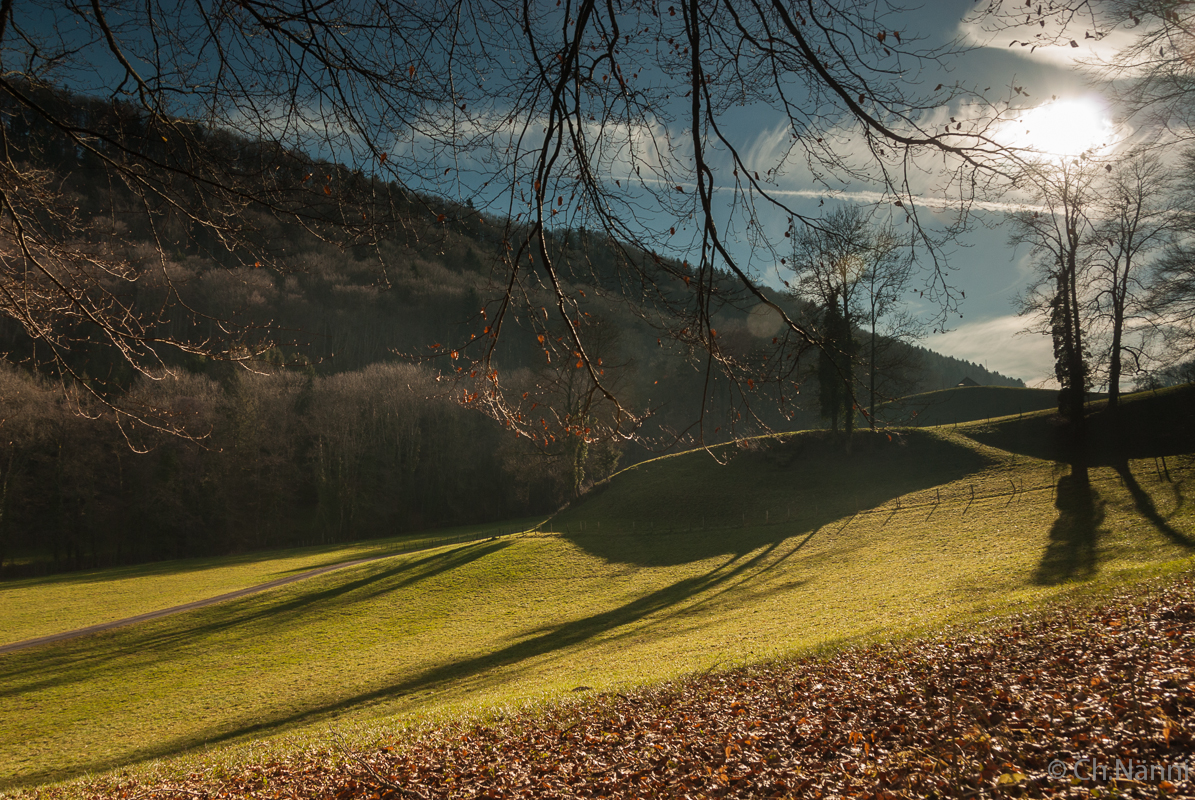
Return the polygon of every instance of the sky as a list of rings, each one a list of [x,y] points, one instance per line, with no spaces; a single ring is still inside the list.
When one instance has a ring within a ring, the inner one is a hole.
[[[991,99],[1010,97],[1026,112],[1000,131],[1009,145],[1076,154],[1090,147],[1112,143],[1101,152],[1111,154],[1118,140],[1131,137],[1132,131],[1117,122],[1116,112],[1095,86],[1092,71],[1081,62],[1111,53],[1126,40],[1123,30],[1100,40],[1075,37],[1077,46],[1023,47],[1009,42],[1032,35],[1023,29],[988,34],[973,2],[940,0],[895,13],[890,20],[908,35],[920,35],[923,47],[961,43],[963,52],[934,71],[923,72],[915,77],[926,90],[936,83],[974,86]],[[965,299],[942,331],[925,337],[920,343],[936,351],[975,362],[1036,387],[1055,387],[1052,343],[1047,335],[1027,332],[1033,320],[1017,315],[1017,297],[1031,282],[1032,271],[1028,247],[1012,248],[1005,223],[1008,197],[977,205],[972,227],[944,249],[950,285]],[[840,203],[856,202],[890,208],[893,197],[882,198],[870,187],[856,183],[835,196],[816,183],[799,159],[784,159],[792,131],[790,121],[764,102],[723,117],[724,130],[748,164],[755,164],[761,174],[780,163],[784,166],[764,183],[797,213],[816,218]],[[735,226],[725,211],[718,228],[728,233],[733,255],[759,280],[779,290],[791,273],[770,253],[746,236],[741,217]],[[675,226],[675,233],[665,244],[668,254],[695,262],[699,228],[645,203],[638,222],[666,231]],[[728,205],[733,196],[732,164],[726,159],[714,166],[715,197]],[[680,143],[670,155],[679,162],[686,157],[683,107],[670,127],[652,132]],[[910,292],[906,303],[932,317],[938,306],[920,297],[919,290],[928,292],[928,266]],[[934,194],[934,175],[913,180],[924,210],[946,205],[942,197]],[[786,226],[785,215],[777,209],[763,209],[758,221],[774,233]],[[957,108],[939,109],[943,123]],[[934,213],[924,216],[934,228]],[[899,226],[904,212],[893,215]],[[857,146],[858,137],[843,150]]]
[[[990,369],[1024,380],[1029,386],[1054,386],[1052,343],[1046,335],[1025,332],[1027,320],[1016,314],[1016,296],[1029,283],[1030,271],[1027,248],[1012,249],[1000,212],[985,213],[984,222],[995,227],[978,229],[962,238],[952,262],[957,269],[956,283],[967,294],[962,317],[948,332],[927,338],[922,344],[934,350],[984,364]],[[1100,124],[1112,126],[1116,110],[1108,108],[1102,95],[1090,85],[1089,74],[1078,62],[1098,54],[1093,47],[1108,47],[1093,40],[1079,41],[1080,47],[1049,47],[1030,52],[1028,48],[1008,45],[1012,35],[988,36],[960,18],[940,28],[938,35],[963,37],[979,49],[959,59],[958,73],[981,77],[995,86],[1021,85],[1033,97],[1044,101],[1057,95],[1059,104],[1079,100],[1104,110]],[[1084,117],[1071,121],[1046,117],[1041,127],[1060,128],[1066,136],[1082,136],[1081,125],[1089,129],[1093,120]],[[960,11],[970,10],[968,4],[950,3]]]
[[[1108,42],[1080,41],[1080,47],[1028,48],[1008,46],[1014,34],[990,36],[964,19],[975,8],[970,2],[931,3],[911,14],[910,27],[921,30],[929,43],[962,40],[973,48],[956,59],[942,79],[991,88],[993,95],[1015,85],[1024,91],[1017,99],[1026,106],[1043,106],[1059,110],[1026,115],[1025,123],[1033,128],[1028,139],[1010,134],[1010,143],[1050,147],[1090,141],[1094,130],[1103,138],[1116,137],[1115,111],[1091,84],[1090,73],[1076,64],[1097,54],[1096,47],[1108,48]],[[1030,320],[1017,315],[1016,297],[1031,282],[1028,248],[1012,248],[1001,210],[980,211],[973,230],[961,236],[947,252],[952,284],[964,293],[960,316],[950,320],[948,331],[925,337],[921,344],[936,351],[982,364],[988,368],[1025,381],[1028,386],[1054,387],[1052,344],[1046,335],[1025,332]],[[814,214],[823,195],[816,192],[807,199],[793,198],[803,212]],[[796,192],[809,187],[796,185],[788,188]]]
[[[1102,40],[1076,38],[1077,47],[1024,47],[1008,44],[1024,31],[987,34],[973,16],[976,6],[968,0],[937,0],[893,15],[906,36],[920,35],[925,46],[961,42],[968,47],[936,74],[931,70],[917,76],[926,89],[935,83],[974,85],[994,99],[1014,94],[1027,111],[1021,123],[1031,134],[1008,128],[1009,144],[1081,149],[1096,140],[1122,135],[1113,129],[1117,110],[1108,107],[1079,62],[1124,43],[1123,31]],[[1029,321],[1016,315],[1016,295],[1027,287],[1031,272],[1026,248],[1010,248],[1000,202],[975,214],[974,226],[945,250],[950,283],[965,296],[957,315],[949,320],[946,332],[928,336],[921,344],[937,351],[976,362],[1034,386],[1052,386],[1052,348],[1048,337],[1023,332]],[[727,131],[748,163],[759,165],[762,172],[782,158],[791,130],[789,123],[766,104],[745,107],[723,118]],[[875,193],[860,185],[835,198],[811,180],[810,171],[790,162],[768,181],[770,190],[801,214],[815,217],[839,202],[876,203]],[[434,161],[431,175],[441,193],[482,197],[488,176],[483,153],[465,154],[463,159],[474,158],[472,166],[455,153],[450,161]],[[786,274],[773,255],[755,246],[740,230],[727,229],[736,260],[749,266],[758,279],[779,289]],[[644,205],[642,224],[663,231],[676,230],[662,247],[671,255],[689,259],[697,230],[682,217],[668,217],[669,209]],[[675,163],[685,161],[685,130],[676,121],[653,130],[626,131],[626,137],[647,141],[651,135],[671,137]],[[325,155],[343,163],[364,164],[375,155],[369,147],[354,153],[352,136],[336,134],[347,149]],[[716,198],[732,199],[730,164],[715,165]],[[942,204],[929,179],[917,185],[923,209]],[[787,226],[780,211],[763,212],[761,222],[774,232]],[[493,212],[518,208],[516,193],[505,199],[491,195]],[[91,74],[96,89],[112,82],[104,66],[93,66]],[[301,124],[327,119],[313,106]],[[908,301],[928,313],[934,309],[915,294]],[[42,26],[49,28],[54,4],[44,5]],[[633,194],[629,196],[628,214],[637,215]],[[618,132],[602,131],[617,146]],[[497,100],[492,100],[490,110],[501,115]],[[400,139],[392,152],[400,155],[404,146]],[[423,79],[411,64],[412,80]],[[153,69],[149,62],[137,62],[140,69]],[[485,110],[470,109],[469,114],[485,114]],[[194,22],[183,15],[179,24]],[[457,109],[447,108],[455,121]],[[414,137],[407,146],[417,148]],[[1038,105],[1049,110],[1032,111]]]
[[[909,35],[921,35],[924,47],[960,43],[964,52],[943,65],[940,72],[927,71],[915,76],[926,90],[936,83],[974,85],[992,99],[1012,96],[1025,112],[1001,131],[1009,145],[1073,153],[1132,134],[1116,122],[1116,112],[1100,94],[1081,62],[1109,52],[1124,41],[1120,32],[1104,40],[1076,39],[1077,47],[1009,47],[1011,39],[1027,36],[1023,30],[989,35],[974,15],[972,2],[929,2],[918,8],[900,11],[891,18]],[[1009,204],[1004,197],[986,206],[977,204],[972,227],[944,249],[950,284],[965,298],[942,332],[927,336],[920,344],[939,352],[972,361],[1033,386],[1054,388],[1052,343],[1047,335],[1025,332],[1033,321],[1017,315],[1017,295],[1030,285],[1032,272],[1028,247],[1012,248],[1004,221]],[[816,217],[845,201],[890,207],[892,197],[882,198],[866,184],[847,185],[837,196],[816,183],[799,159],[784,159],[792,131],[791,123],[768,104],[757,104],[722,117],[723,129],[746,161],[763,173],[780,163],[784,167],[765,181],[769,190],[799,214]],[[718,221],[720,230],[727,233],[733,255],[761,281],[779,290],[791,272],[745,234],[741,216],[734,226],[727,214]],[[664,231],[676,229],[665,245],[669,255],[695,262],[699,228],[645,204],[637,221]],[[734,196],[731,162],[714,163],[715,203],[720,196],[726,206]],[[923,209],[942,207],[946,202],[934,192],[936,177],[928,175],[913,181]],[[919,290],[928,291],[928,266],[908,296],[907,303],[931,317],[939,306],[920,298]],[[666,132],[677,145],[670,155],[681,162],[686,154],[683,108]],[[775,208],[758,213],[760,225],[774,232],[785,229],[785,215]],[[939,109],[943,121],[958,110]],[[858,138],[843,146],[845,153],[857,145]],[[900,211],[892,217],[900,224],[904,215]],[[934,213],[924,216],[934,228]]]

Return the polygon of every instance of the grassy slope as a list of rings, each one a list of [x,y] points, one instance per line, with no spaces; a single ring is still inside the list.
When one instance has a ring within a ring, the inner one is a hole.
[[[1104,399],[1090,403],[1087,424],[1091,440],[1090,458],[1093,463],[1115,466],[1122,457],[1146,458],[1195,452],[1195,383],[1154,391],[1146,391],[1124,396],[1119,410],[1120,424],[1118,429]],[[1022,420],[1006,419],[973,426],[968,431],[972,438],[994,447],[1039,458],[1051,458],[1061,426],[1055,416],[1036,414]]]
[[[457,536],[469,538],[481,533],[505,533],[535,526],[539,518],[492,525],[447,529],[416,535],[351,544],[325,545],[229,557],[168,561],[111,569],[69,573],[40,578],[0,582],[0,645],[95,625],[216,596],[337,563],[378,556]]]
[[[1054,390],[1008,387],[978,386],[974,387],[958,387],[913,395],[890,402],[877,411],[877,416],[890,425],[911,425],[920,427],[940,425],[949,425],[982,419],[1024,414],[1057,408],[1058,392]]]
[[[837,453],[822,433],[798,434],[721,450],[724,465],[704,452],[660,459],[626,470],[548,526],[561,532],[405,555],[341,571],[270,593],[135,627],[0,658],[0,785],[27,784],[212,745],[284,732],[318,738],[331,722],[361,738],[393,725],[565,696],[577,686],[611,688],[872,637],[899,635],[1056,596],[1076,580],[1124,578],[1145,571],[1190,566],[1195,548],[1195,517],[1188,504],[1195,468],[1191,456],[1170,460],[1171,483],[1157,479],[1152,459],[1093,470],[1093,493],[1074,493],[1053,462],[980,444],[959,428],[862,437],[850,457]],[[1017,435],[988,425],[975,427],[977,437]]]

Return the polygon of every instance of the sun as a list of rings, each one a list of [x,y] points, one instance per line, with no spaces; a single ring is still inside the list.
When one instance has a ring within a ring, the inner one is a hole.
[[[1034,151],[1051,161],[1072,158],[1085,153],[1106,153],[1118,144],[1119,136],[1102,99],[1095,97],[1079,97],[1053,100],[1042,105],[1022,111],[1017,117],[1006,121],[1001,126],[1000,139],[1010,146]]]

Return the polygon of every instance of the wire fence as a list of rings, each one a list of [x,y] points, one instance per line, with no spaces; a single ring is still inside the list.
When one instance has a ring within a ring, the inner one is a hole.
[[[620,534],[673,534],[709,530],[722,530],[815,521],[822,524],[846,517],[860,517],[921,512],[929,519],[938,513],[961,508],[959,516],[965,516],[973,505],[1004,499],[1004,508],[1023,498],[1050,492],[1052,504],[1056,499],[1060,479],[1068,473],[1068,465],[1056,465],[1048,480],[1026,485],[1026,478],[1006,477],[1003,489],[993,489],[994,479],[964,483],[956,482],[945,489],[938,487],[916,491],[898,498],[875,503],[864,492],[840,494],[830,499],[789,502],[785,506],[745,509],[735,515],[719,514],[681,516],[675,515],[662,519],[606,520],[605,532]],[[569,535],[600,534],[603,529],[601,520],[572,519],[564,522],[547,523],[547,527]],[[1183,477],[1195,463],[1186,458],[1176,464],[1168,463],[1163,456],[1155,460],[1156,481],[1174,483],[1176,475]],[[1089,476],[1089,484],[1094,488],[1124,487],[1124,478],[1118,473]]]
[[[927,520],[940,512],[961,507],[960,516],[964,516],[974,504],[1005,499],[1005,508],[1020,499],[1047,492],[1056,500],[1059,479],[1067,473],[1069,466],[1058,464],[1051,469],[1050,479],[1028,485],[1025,478],[1007,477],[1006,488],[995,490],[992,486],[996,479],[964,483],[955,482],[944,490],[941,486],[917,491],[892,500],[875,503],[862,491],[824,500],[787,502],[784,506],[750,509],[731,516],[724,513],[659,519],[606,520],[605,531],[609,534],[674,534],[786,524],[821,520],[821,524],[846,517],[885,515],[889,518],[902,513],[925,512]],[[376,549],[387,554],[398,554],[495,539],[528,531],[526,527],[505,525],[451,536],[422,537],[377,543]],[[570,519],[562,522],[549,522],[540,527],[569,535],[602,534],[602,520]],[[1158,482],[1173,482],[1172,470],[1183,476],[1194,463],[1188,457],[1173,465],[1160,456],[1154,459],[1155,475]],[[1123,485],[1123,477],[1114,473],[1090,476],[1089,483],[1096,488]]]

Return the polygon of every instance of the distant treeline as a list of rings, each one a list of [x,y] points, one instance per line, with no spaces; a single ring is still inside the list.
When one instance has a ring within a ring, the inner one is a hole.
[[[938,353],[922,347],[913,347],[920,367],[917,392],[924,392],[950,388],[956,386],[965,378],[969,378],[977,384],[983,386],[1003,386],[1025,388],[1023,380],[1011,378],[990,370],[978,364]]]
[[[459,403],[463,365],[486,346],[484,309],[499,295],[507,221],[366,179],[335,165],[311,161],[279,169],[270,146],[190,125],[161,132],[128,109],[42,87],[42,100],[63,121],[107,130],[115,159],[123,142],[172,150],[171,136],[184,136],[192,153],[211,148],[237,153],[245,181],[273,180],[279,206],[298,202],[315,219],[336,212],[327,196],[384,209],[390,235],[371,242],[326,242],[315,222],[306,228],[252,207],[244,212],[253,235],[235,251],[168,204],[147,205],[126,187],[108,180],[100,162],[18,108],[0,108],[12,157],[52,172],[74,248],[124,263],[136,279],[112,289],[133,314],[144,313],[147,338],[194,342],[208,357],[164,347],[139,367],[165,378],[149,381],[85,322],[75,322],[53,353],[12,316],[0,316],[0,349],[6,362],[0,380],[0,573],[13,575],[14,559],[60,569],[362,537],[553,510],[615,467],[667,450],[772,430],[820,427],[814,352],[808,351],[777,381],[708,378],[705,352],[661,329],[663,307],[685,301],[681,271],[656,287],[623,287],[626,260],[658,258],[585,230],[559,230],[549,236],[564,293],[588,298],[583,324],[588,347],[623,404],[645,419],[633,443],[617,446],[562,434],[562,420],[583,427],[576,415],[586,388],[547,360],[528,320],[513,311],[492,362],[509,394],[544,431],[538,443],[511,436],[500,424]],[[744,366],[745,374],[763,375],[776,352],[776,327],[760,323],[758,301],[736,296],[735,281],[722,275],[716,285],[725,302],[714,315],[721,355]],[[898,343],[891,346],[883,399],[953,385],[966,376],[984,385],[1021,384],[971,364]],[[185,423],[194,440],[153,433],[94,400],[87,388],[121,408]],[[819,311],[789,295],[775,292],[771,298],[805,326],[815,326]],[[234,355],[265,350],[253,373],[210,355]],[[547,289],[530,280],[524,288],[533,306],[554,304]],[[548,328],[546,336],[566,338],[567,331]]]
[[[263,374],[232,372],[221,381],[195,374],[138,383],[132,399],[166,409],[192,433],[194,441],[118,424],[109,411],[9,368],[0,369],[0,405],[4,436],[0,444],[0,575],[7,576],[179,557],[221,554],[306,543],[356,540],[463,523],[484,522],[555,509],[582,483],[605,476],[617,465],[617,451],[606,444],[557,456],[546,455],[479,413],[437,397],[434,377],[424,368],[406,365],[375,365],[363,370],[325,377],[286,371]]]

